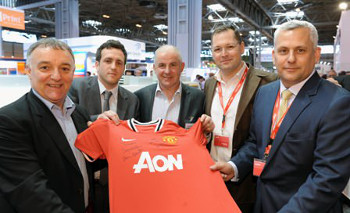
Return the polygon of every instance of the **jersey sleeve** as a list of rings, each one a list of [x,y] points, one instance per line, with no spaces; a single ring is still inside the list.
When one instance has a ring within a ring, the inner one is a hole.
[[[204,134],[201,121],[200,122],[200,117],[195,124],[191,127],[189,131],[192,131],[194,135],[195,133],[195,138],[199,140],[196,140],[196,143],[203,145],[207,144],[207,139]]]
[[[98,134],[99,129],[103,128],[104,125],[100,125],[101,121],[96,121],[86,130],[79,134],[75,142],[75,146],[80,150],[86,155],[94,160],[98,159],[99,158],[105,158],[102,147],[101,146],[99,138],[97,132]]]

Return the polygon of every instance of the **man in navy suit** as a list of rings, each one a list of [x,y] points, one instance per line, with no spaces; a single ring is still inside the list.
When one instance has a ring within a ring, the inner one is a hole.
[[[221,171],[224,180],[229,180],[236,175],[241,180],[252,170],[258,178],[255,212],[341,212],[340,196],[350,176],[350,107],[350,93],[343,89],[319,77],[314,68],[315,64],[319,62],[321,48],[317,47],[318,37],[317,31],[313,25],[305,21],[294,20],[283,24],[275,31],[274,40],[273,60],[279,74],[280,80],[261,87],[256,96],[249,138],[241,149],[228,163],[220,162],[212,166],[211,169]],[[289,99],[284,95],[289,92]],[[280,110],[285,105],[285,110]],[[233,164],[237,165],[235,170]]]

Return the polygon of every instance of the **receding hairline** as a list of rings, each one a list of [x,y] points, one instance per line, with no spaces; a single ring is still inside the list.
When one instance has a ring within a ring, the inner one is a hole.
[[[48,48],[52,49],[57,50],[67,51],[71,57],[74,63],[75,63],[75,60],[73,52],[69,45],[64,42],[54,38],[44,38],[46,39],[42,39],[36,42],[31,45],[30,46],[27,51],[27,55],[26,64],[29,64],[30,62],[31,56],[34,51],[39,48]]]
[[[156,63],[158,56],[160,53],[169,52],[175,53],[180,62],[184,62],[182,61],[182,57],[180,51],[175,46],[171,45],[164,45],[160,47],[155,51],[155,55],[154,62]]]
[[[297,29],[307,29],[309,33],[309,37],[311,42],[313,43],[313,48],[316,49],[318,44],[318,34],[317,30],[314,25],[309,22],[301,20],[292,20],[287,22],[286,22],[279,26],[275,32],[274,35],[274,48],[276,47],[276,43],[277,39],[281,32],[289,31]]]

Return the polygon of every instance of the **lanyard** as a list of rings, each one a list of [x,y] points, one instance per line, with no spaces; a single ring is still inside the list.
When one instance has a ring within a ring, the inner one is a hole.
[[[226,105],[226,107],[224,107],[223,100],[223,95],[222,91],[221,82],[218,82],[218,91],[220,103],[223,110],[222,126],[222,130],[224,128],[225,124],[225,122],[226,114],[230,106],[238,92],[242,86],[246,78],[248,70],[248,68],[247,66],[239,82],[236,86],[229,99]]]
[[[291,105],[291,103],[287,109],[278,121],[277,122],[279,108],[280,106],[280,91],[279,91],[276,99],[273,111],[272,121],[271,132],[270,138],[272,142],[274,140],[282,122],[289,109]],[[271,143],[265,148],[265,152],[264,154],[265,158],[267,158],[269,154],[271,147]]]
[[[279,91],[276,99],[273,111],[272,123],[270,139],[274,140],[277,133],[283,120],[289,109],[291,105],[291,103],[287,109],[278,121],[277,122],[279,107],[280,109],[280,91]]]

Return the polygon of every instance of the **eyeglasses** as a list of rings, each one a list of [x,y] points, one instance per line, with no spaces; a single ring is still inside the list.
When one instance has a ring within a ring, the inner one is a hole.
[[[227,45],[224,47],[216,47],[212,48],[212,52],[219,53],[221,53],[223,51],[232,51],[236,49],[236,47],[240,45],[239,43],[234,43],[236,44],[231,44]]]

